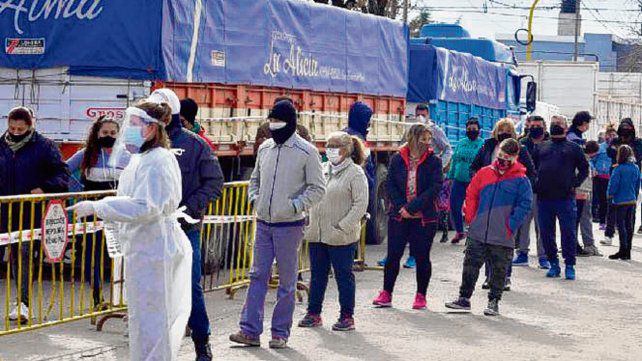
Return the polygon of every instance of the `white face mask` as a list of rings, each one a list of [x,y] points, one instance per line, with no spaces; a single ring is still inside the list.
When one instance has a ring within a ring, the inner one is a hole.
[[[340,154],[340,149],[338,148],[326,148],[326,155],[328,159],[331,163],[335,165],[339,164],[342,160],[342,156]]]
[[[285,122],[270,122],[269,125],[269,129],[272,130],[277,130],[285,128],[287,125],[287,123]]]

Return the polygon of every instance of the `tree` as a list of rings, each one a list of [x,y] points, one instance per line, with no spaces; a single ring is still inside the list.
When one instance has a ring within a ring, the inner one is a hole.
[[[421,28],[426,24],[432,23],[431,15],[428,9],[423,8],[417,16],[410,21],[409,26],[410,32],[412,37],[418,37],[420,34]]]

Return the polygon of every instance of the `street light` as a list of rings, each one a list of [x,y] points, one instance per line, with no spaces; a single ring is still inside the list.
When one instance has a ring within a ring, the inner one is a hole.
[[[533,37],[532,32],[532,25],[534,13],[534,11],[540,0],[535,0],[532,5],[530,9],[528,24],[528,36],[527,40],[528,42],[526,56],[526,61],[531,61],[532,57],[532,41]]]

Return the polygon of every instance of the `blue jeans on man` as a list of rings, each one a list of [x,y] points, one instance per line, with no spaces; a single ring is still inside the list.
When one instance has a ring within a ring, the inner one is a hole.
[[[464,233],[464,223],[462,209],[465,200],[466,194],[466,190],[469,184],[468,182],[462,182],[455,180],[452,183],[452,188],[450,198],[450,203],[451,213],[453,224],[457,233]]]
[[[558,249],[556,241],[556,219],[560,222],[562,254],[567,266],[574,266],[576,263],[577,239],[576,224],[576,203],[574,199],[554,200],[544,200],[538,199],[538,212],[540,233],[547,257],[550,262],[559,262],[558,257]]]
[[[188,326],[191,330],[191,337],[196,342],[204,342],[209,337],[211,330],[204,299],[204,295],[201,282],[201,234],[200,229],[196,228],[185,232],[192,246],[192,307],[188,322]]]

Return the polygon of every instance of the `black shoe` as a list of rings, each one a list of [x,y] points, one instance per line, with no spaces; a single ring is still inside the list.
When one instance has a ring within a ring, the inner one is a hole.
[[[482,289],[490,289],[490,287],[489,280],[485,280],[482,286]]]
[[[487,307],[484,311],[484,315],[489,316],[498,316],[499,314],[498,300],[496,299],[492,299],[494,300],[490,300]]]
[[[448,241],[448,234],[447,232],[443,232],[442,235],[441,240],[440,238],[440,243],[447,243]]]
[[[210,361],[214,358],[213,357],[210,344],[209,341],[200,342],[194,341],[196,356],[196,361]]]
[[[577,248],[577,256],[580,257],[588,257],[592,255],[592,253],[579,246]]]
[[[622,258],[624,255],[622,253],[618,252],[612,255],[608,256],[609,259],[614,260],[622,259]]]

